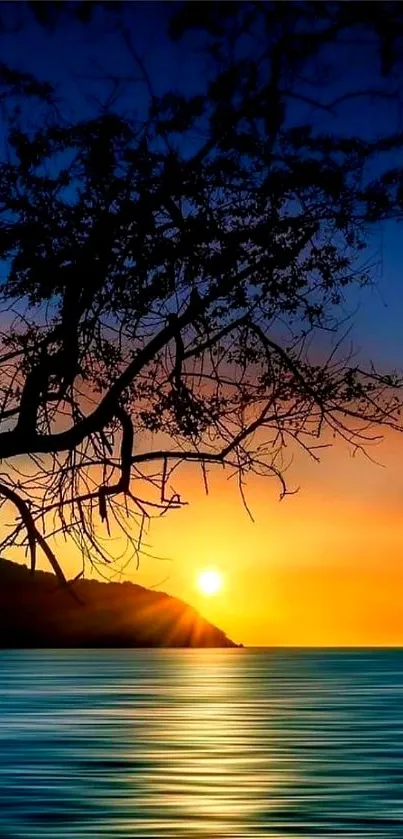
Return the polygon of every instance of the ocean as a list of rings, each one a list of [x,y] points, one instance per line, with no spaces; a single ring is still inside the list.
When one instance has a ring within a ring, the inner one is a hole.
[[[207,649],[203,650],[68,650],[0,651],[0,839],[118,839],[122,837],[176,837],[216,839],[223,837],[311,838],[358,837],[403,837],[403,650],[371,650]]]

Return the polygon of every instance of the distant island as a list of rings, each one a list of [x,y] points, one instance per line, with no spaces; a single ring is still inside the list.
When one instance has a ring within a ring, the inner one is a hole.
[[[125,647],[237,647],[224,633],[206,620],[193,608],[177,598],[127,582],[109,583],[81,579],[71,584],[76,600],[68,590],[61,588],[54,574],[38,571],[33,576],[27,567],[0,558],[0,648],[82,647],[86,648]]]

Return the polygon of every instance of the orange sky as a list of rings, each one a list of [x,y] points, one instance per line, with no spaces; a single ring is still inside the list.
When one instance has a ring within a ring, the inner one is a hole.
[[[148,539],[151,552],[170,561],[143,558],[137,574],[134,567],[129,568],[130,579],[143,585],[154,585],[191,603],[235,640],[250,645],[403,645],[403,439],[390,435],[387,441],[370,451],[384,466],[376,466],[361,455],[354,457],[340,444],[323,454],[322,463],[318,465],[299,455],[289,473],[290,486],[302,485],[299,493],[278,502],[278,485],[273,481],[250,478],[247,489],[248,501],[256,519],[253,524],[244,510],[234,481],[229,481],[219,468],[210,470],[210,493],[206,498],[199,472],[193,467],[184,467],[174,486],[190,500],[190,506],[153,522]],[[208,598],[196,589],[197,572],[212,564],[223,572],[225,585],[218,595]],[[66,547],[61,540],[58,545],[58,555],[67,570],[74,571],[74,564],[66,554]]]

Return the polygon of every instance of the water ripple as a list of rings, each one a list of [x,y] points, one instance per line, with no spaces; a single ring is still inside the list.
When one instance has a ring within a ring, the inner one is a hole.
[[[272,651],[227,650],[0,651],[2,681],[0,687],[0,839],[117,839],[121,837],[184,837],[190,839],[263,836],[269,839],[308,837],[403,838],[403,651]]]

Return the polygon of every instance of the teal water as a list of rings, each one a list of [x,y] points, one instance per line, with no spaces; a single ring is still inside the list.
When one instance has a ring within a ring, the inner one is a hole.
[[[0,839],[67,839],[135,837],[209,837],[265,837],[269,839],[309,837],[403,837],[403,651],[302,651],[222,650],[0,651]]]

